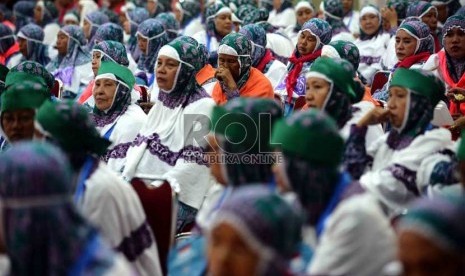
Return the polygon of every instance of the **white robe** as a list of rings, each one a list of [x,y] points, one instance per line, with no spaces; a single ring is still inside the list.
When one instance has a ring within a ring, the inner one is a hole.
[[[209,52],[216,51],[218,50],[219,44],[220,43],[215,37],[211,37],[209,43],[208,42],[207,34],[205,30],[201,30],[192,36],[193,38],[197,40],[197,42],[206,46]]]
[[[267,33],[266,35],[267,39],[267,43],[266,48],[269,49],[279,56],[288,59],[292,54],[295,49],[295,44],[293,44],[291,40],[284,34],[278,33]]]
[[[294,9],[290,7],[279,13],[277,13],[275,9],[269,13],[268,22],[275,27],[284,29],[288,27],[296,24],[296,17]]]
[[[136,238],[135,233],[146,221],[146,216],[139,200],[138,196],[131,186],[120,178],[101,161],[95,170],[85,183],[85,192],[82,200],[82,204],[78,206],[85,217],[99,229],[102,235],[112,248],[116,248],[121,245],[123,241]],[[144,232],[151,235],[153,239],[152,244],[144,250],[130,263],[136,272],[140,275],[161,275],[161,268],[155,238],[149,225],[147,225],[149,232]]]
[[[270,81],[273,88],[274,88],[278,85],[280,81],[282,81],[287,74],[287,69],[286,65],[281,62],[277,60],[274,60],[270,66],[267,72],[264,74],[266,78]]]
[[[201,21],[201,17],[199,16],[190,21],[185,27],[182,31],[182,35],[186,36],[190,36],[192,37],[197,33],[205,29]]]
[[[360,62],[358,70],[362,75],[368,82],[370,85],[375,73],[381,69],[381,59],[385,52],[388,45],[390,39],[390,35],[386,33],[383,33],[369,40],[363,40],[358,39],[353,43],[358,47],[360,54]]]
[[[344,23],[352,34],[356,36],[358,36],[360,33],[359,18],[359,12],[357,11],[352,10],[352,11],[349,15],[344,17],[343,20]]]

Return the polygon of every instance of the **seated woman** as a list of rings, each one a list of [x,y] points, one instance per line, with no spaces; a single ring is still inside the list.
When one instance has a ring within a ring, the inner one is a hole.
[[[22,56],[19,49],[19,45],[16,41],[12,30],[7,26],[1,23],[0,24],[0,64],[5,66],[11,68],[19,64]]]
[[[148,19],[139,25],[138,30],[136,34],[138,42],[138,46],[141,52],[138,63],[137,68],[144,75],[147,80],[146,86],[150,86],[155,83],[155,79],[154,70],[156,70],[155,65],[157,60],[158,52],[168,41],[168,37],[166,32],[161,22],[155,19]]]
[[[231,9],[220,2],[216,2],[207,6],[205,12],[206,21],[205,25],[206,25],[205,29],[193,35],[193,38],[197,40],[200,43],[205,45],[207,49],[210,54],[210,61],[209,63],[216,67],[217,57],[217,51],[220,43],[222,39],[232,31],[232,18],[231,20],[232,13]]]
[[[314,60],[320,57],[322,47],[330,42],[331,40],[332,33],[330,25],[324,20],[313,18],[305,23],[299,33],[299,38],[292,56],[289,61],[288,72],[284,79],[275,87],[275,93],[280,95],[285,107],[284,113],[286,116],[292,112],[296,99],[301,96],[305,96],[305,74],[309,69]]]
[[[307,0],[300,0],[295,6],[294,11],[295,9],[296,19],[296,24],[294,25],[289,26],[285,31],[286,35],[292,40],[293,45],[297,45],[298,35],[304,23],[316,16],[316,13],[315,8],[312,3]]]
[[[41,106],[43,102],[50,98],[50,94],[46,86],[39,82],[26,79],[28,78],[23,77],[22,81],[9,86],[1,95],[0,124],[0,132],[4,139],[4,140],[0,146],[0,153],[7,150],[16,143],[22,141],[32,140],[34,133],[34,117],[37,109]]]
[[[203,158],[206,145],[206,141],[195,139],[194,122],[208,118],[214,103],[207,93],[198,85],[195,79],[196,70],[194,64],[199,62],[198,48],[191,44],[177,39],[159,49],[157,60],[156,77],[159,93],[150,97],[157,99],[138,135],[127,152],[127,161],[122,175],[129,180],[135,177],[148,178],[163,178],[170,182],[173,187],[179,187],[179,209],[176,229],[180,231],[188,224],[192,223],[209,187],[209,174],[207,164]]]
[[[268,20],[269,23],[276,28],[280,28],[285,29],[291,26],[296,24],[296,17],[292,1],[288,0],[278,0],[273,2],[273,10],[270,12]]]
[[[331,41],[336,41],[340,40],[353,42],[355,39],[354,37],[346,26],[343,21],[344,11],[343,4],[341,0],[326,0],[322,2],[324,20],[330,24],[332,31],[332,37]]]
[[[402,266],[404,275],[461,275],[465,269],[464,259],[465,257],[465,230],[462,222],[465,218],[465,203],[462,197],[457,194],[452,197],[441,197],[433,200],[425,199],[421,199],[411,206],[407,214],[401,218],[398,224],[398,259]]]
[[[345,165],[347,169],[355,179],[360,179],[360,184],[364,189],[378,198],[387,209],[388,214],[394,215],[404,211],[412,199],[424,193],[423,183],[417,182],[417,175],[421,175],[423,170],[428,169],[423,163],[424,159],[434,154],[441,153],[447,154],[447,149],[454,147],[449,130],[442,128],[433,128],[430,123],[433,117],[435,107],[444,93],[444,84],[430,72],[414,69],[398,68],[394,74],[389,87],[389,99],[386,110],[379,108],[374,109],[359,121],[357,125],[352,125],[351,134],[347,142],[345,154]],[[387,122],[389,120],[392,127],[390,131],[377,140],[368,148],[364,147],[367,127],[371,125]]]
[[[396,31],[395,39],[396,39],[395,49],[398,62],[390,71],[394,73],[397,68],[416,69],[423,69],[429,71],[433,71],[434,68],[433,61],[427,62],[430,57],[434,52],[434,41],[428,27],[425,23],[418,21],[409,21],[405,20]],[[373,97],[378,100],[387,101],[389,92],[388,90],[389,84],[388,82],[380,91],[373,91]]]
[[[416,17],[418,18],[429,27],[430,32],[434,40],[434,52],[436,53],[440,51],[442,47],[442,42],[439,37],[443,29],[438,28],[438,22],[437,18],[438,14],[436,7],[430,3],[425,1],[419,1],[410,4],[407,10],[406,17]]]
[[[360,35],[359,16],[360,16],[359,11],[354,9],[354,1],[352,0],[346,0],[342,1],[344,17],[343,16],[343,21],[347,28],[352,34],[354,37],[358,37]]]
[[[374,108],[373,104],[365,102],[364,104],[360,104],[364,91],[362,85],[354,80],[355,73],[351,64],[347,61],[343,59],[324,57],[319,57],[312,65],[309,72],[305,75],[306,79],[306,100],[309,107],[325,111],[337,124],[341,135],[346,141],[349,138],[351,126],[359,121],[363,116]],[[368,147],[375,141],[384,134],[381,125],[369,126],[364,146]]]
[[[352,182],[350,176],[345,172],[339,171],[344,147],[344,142],[334,121],[323,112],[313,109],[294,113],[290,117],[280,120],[275,125],[272,133],[271,144],[282,153],[281,162],[276,165],[275,173],[282,173],[285,185],[295,193],[296,199],[304,211],[304,223],[303,232],[304,242],[315,251],[307,271],[307,275],[382,275],[383,267],[395,259],[395,236],[382,207],[375,198],[369,194],[355,195],[349,196],[348,190]]]
[[[201,14],[201,5],[199,2],[190,0],[192,1],[181,1],[176,3],[176,8],[172,11],[177,15],[177,19],[180,23],[181,34],[185,36],[192,36],[203,29]]]
[[[273,88],[278,85],[279,81],[283,79],[287,72],[286,66],[281,62],[275,59],[270,49],[266,49],[267,41],[266,32],[262,27],[257,24],[250,24],[242,27],[239,32],[247,37],[251,42],[253,46],[252,57],[252,66],[254,67],[264,74],[271,83]]]
[[[220,209],[208,233],[207,249],[208,275],[225,275],[229,273],[233,275],[289,275],[291,260],[298,251],[301,238],[301,230],[302,222],[300,212],[286,202],[283,198],[266,188],[258,186],[253,186],[240,189],[226,201]],[[237,254],[237,248],[241,248],[241,254]]]
[[[48,102],[43,104],[37,112],[35,123],[36,131],[36,137],[44,136],[45,140],[50,141],[59,146],[67,156],[74,174],[80,176],[72,181],[70,193],[75,203],[86,219],[98,227],[102,234],[112,248],[125,256],[139,275],[159,275],[161,271],[156,244],[152,231],[146,220],[146,216],[136,193],[129,184],[124,181],[97,158],[106,152],[107,148],[111,143],[100,135],[92,121],[92,117],[83,107],[70,101]]]
[[[156,16],[155,19],[159,20],[163,25],[168,37],[168,40],[171,41],[178,37],[178,35],[180,27],[179,23],[176,19],[173,13],[161,13]]]
[[[110,22],[109,23],[105,23],[99,26],[97,29],[93,38],[94,45],[95,45],[103,41],[110,40],[116,41],[122,43],[124,43],[124,31],[122,27],[117,24]]]
[[[87,47],[88,49],[92,49],[95,43],[94,40],[95,33],[96,33],[98,28],[102,25],[109,22],[109,19],[107,15],[106,15],[102,12],[98,11],[94,11],[86,15],[83,19],[83,29],[84,35],[88,42]]]
[[[214,87],[212,95],[213,100],[218,104],[224,104],[229,100],[238,97],[250,97],[273,98],[274,93],[270,81],[257,69],[252,67],[252,60],[251,55],[252,45],[245,35],[238,33],[231,33],[223,38],[218,49],[218,67],[216,74],[217,81]]]
[[[57,8],[53,2],[40,0],[37,3],[34,10],[34,22],[38,25],[42,27],[44,32],[44,38],[43,43],[47,45],[51,46],[55,43],[58,33],[60,29],[60,25],[58,23],[58,17],[59,13]]]
[[[82,29],[80,27],[73,25],[69,25],[60,29],[60,30],[57,36],[57,43],[56,47],[58,51],[58,56],[49,63],[46,67],[47,70],[53,74],[55,78],[63,82],[64,91],[62,97],[73,99],[80,94],[92,79],[92,72],[91,57],[85,48],[86,42]]]
[[[70,199],[72,192],[73,175],[68,160],[57,148],[48,144],[34,143],[23,143],[3,154],[0,164],[0,193],[2,200],[3,215],[1,220],[2,234],[2,248],[5,248],[11,263],[11,273],[17,275],[45,275],[49,274],[62,275],[70,274],[77,275],[129,275],[133,272],[124,258],[116,254],[96,229],[85,220]]]
[[[371,85],[375,73],[381,69],[381,58],[386,50],[390,39],[390,35],[383,32],[381,21],[381,15],[378,9],[372,6],[365,6],[360,12],[360,36],[354,43],[359,49],[361,58],[360,61],[359,71],[367,84]]]
[[[44,33],[41,27],[37,25],[31,23],[31,24],[26,25],[20,29],[17,35],[17,40],[19,45],[19,49],[23,57],[22,57],[21,61],[29,60],[30,61],[34,61],[44,66],[46,66],[50,61],[48,53],[48,46],[42,43],[44,37]]]
[[[138,61],[141,53],[138,44],[136,35],[139,24],[146,20],[150,18],[150,16],[147,10],[143,8],[136,8],[136,9],[126,12],[125,16],[126,20],[123,25],[125,33],[130,37],[126,43],[127,49],[129,53],[136,62]]]
[[[92,93],[95,101],[95,105],[93,109],[94,121],[101,135],[111,141],[112,145],[102,157],[102,160],[106,162],[111,169],[118,173],[122,172],[125,163],[126,153],[142,126],[146,121],[146,115],[139,106],[131,102],[131,92],[135,83],[135,79],[130,70],[126,67],[113,62],[107,62],[103,61],[99,67]]]

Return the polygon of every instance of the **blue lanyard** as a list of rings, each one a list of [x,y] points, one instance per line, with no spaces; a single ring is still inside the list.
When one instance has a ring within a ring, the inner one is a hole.
[[[103,137],[108,140],[109,140],[110,137],[115,127],[116,123],[114,123],[109,130],[105,133]]]
[[[94,253],[98,248],[99,244],[99,240],[98,236],[95,232],[94,234],[86,246],[83,253],[75,263],[70,271],[69,275],[72,276],[79,276],[84,274],[84,271],[88,265],[92,260],[95,254]]]
[[[322,233],[325,227],[327,219],[332,213],[340,201],[341,197],[348,186],[351,184],[352,180],[350,176],[347,172],[345,172],[340,175],[339,181],[333,194],[329,202],[329,203],[320,217],[316,226],[316,230],[317,236],[318,238]]]
[[[206,36],[207,44],[206,42],[206,47],[209,53],[210,51],[211,38],[208,34],[207,32]]]
[[[94,160],[92,156],[88,156],[80,173],[79,176],[77,184],[76,191],[74,195],[74,200],[75,204],[78,204],[84,193],[85,189],[85,182],[88,178],[90,175],[92,168],[94,164]]]

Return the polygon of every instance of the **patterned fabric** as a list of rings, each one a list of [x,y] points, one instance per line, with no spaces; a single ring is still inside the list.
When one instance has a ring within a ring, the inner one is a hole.
[[[222,8],[226,8],[226,6],[221,2],[216,2],[206,7],[205,13],[206,19],[206,31],[208,36],[211,37],[216,37],[218,41],[222,38],[217,34],[215,26],[214,20],[217,15],[217,11],[218,13]],[[231,12],[230,9],[229,12]]]
[[[229,101],[223,106],[219,106],[215,107],[212,113],[212,130],[216,135],[220,135],[226,138],[221,140],[222,146],[226,160],[230,160],[241,159],[236,162],[227,163],[226,167],[229,183],[227,184],[235,187],[253,183],[269,183],[272,177],[271,168],[271,163],[265,162],[251,166],[249,161],[238,158],[241,154],[249,155],[261,155],[266,158],[272,151],[269,144],[270,136],[273,124],[282,116],[282,110],[274,100],[266,99],[242,98],[238,97]],[[263,114],[267,114],[270,118],[266,124],[261,123],[263,119]],[[260,124],[260,131],[256,128]]]
[[[461,60],[455,59],[449,56],[446,51],[446,57],[447,67],[450,74],[454,82],[458,82],[465,72],[465,60]],[[443,32],[442,39],[444,45],[444,37],[454,28],[458,28],[465,32],[465,16],[454,15],[448,18],[443,27]]]
[[[245,36],[251,41],[252,45],[252,66],[256,68],[266,53],[266,46],[267,42],[265,30],[260,26],[256,24],[250,24],[245,26],[240,29],[239,33],[243,34]]]
[[[47,274],[58,275],[65,275],[71,273],[78,275],[102,275],[108,273],[114,262],[115,255],[103,242],[96,229],[90,226],[75,208],[71,200],[72,188],[72,172],[67,158],[56,148],[44,143],[23,143],[16,146],[4,154],[0,162],[0,194],[2,198],[3,212],[4,237],[11,263],[11,273],[17,275]]]
[[[13,31],[7,26],[1,23],[0,24],[0,52],[1,54],[5,54],[15,43],[15,39],[13,33]]]
[[[360,40],[365,41],[365,40],[369,40],[383,33],[382,22],[381,14],[378,8],[371,5],[367,5],[369,6],[366,6],[360,10],[360,18],[365,14],[376,12],[374,13],[379,19],[379,24],[378,29],[374,34],[368,35],[360,28]]]
[[[65,100],[66,101],[55,102],[49,101],[43,104],[37,112],[36,116],[36,120],[44,131],[52,136],[51,138],[64,150],[68,153],[88,153],[100,155],[106,152],[107,148],[111,142],[101,137],[95,126],[91,116],[85,108],[73,101]]]
[[[64,27],[59,31],[65,34],[69,37],[68,41],[68,45],[67,52],[65,56],[61,56],[59,55],[47,65],[47,71],[53,72],[55,78],[59,79],[66,85],[71,85],[74,73],[75,67],[91,62],[91,58],[88,52],[84,47],[86,44],[86,40],[83,32],[81,28],[77,26],[73,25],[69,25]]]
[[[359,51],[357,47],[354,43],[346,41],[342,41],[333,41],[328,44],[323,46],[322,52],[322,56],[327,56],[333,58],[338,57],[346,60],[350,62],[354,69],[354,71],[357,71],[360,61],[360,55]],[[338,56],[334,56],[330,53],[332,52],[331,48],[337,52]]]
[[[97,44],[102,41],[109,40],[118,41],[116,42],[124,43],[124,31],[121,26],[118,25],[114,23],[106,23],[100,26],[99,26],[93,38],[94,40],[94,44]]]
[[[135,9],[127,12],[126,15],[127,20],[130,22],[130,28],[131,30],[130,37],[127,43],[129,51],[134,58],[139,57],[140,53],[139,54],[140,51],[138,47],[137,39],[136,35],[139,24],[140,24],[144,21],[150,18],[150,16],[148,12],[145,8],[137,8]]]
[[[22,81],[9,86],[7,88],[1,95],[1,107],[0,111],[2,112],[10,110],[28,109],[32,109],[34,110],[40,107],[43,103],[45,101],[50,98],[50,94],[45,86],[38,82],[32,80],[28,80],[27,77],[23,77]]]
[[[46,25],[57,21],[59,15],[58,10],[55,5],[52,1],[42,1],[42,0],[37,2],[37,5],[42,7],[42,19],[40,23],[42,27],[46,26]]]
[[[140,24],[136,33],[148,39],[148,43],[146,53],[142,53],[139,60],[138,65],[138,69],[142,70],[149,73],[153,73],[158,54],[158,52],[164,44],[165,45],[168,41],[168,36],[161,22],[155,19],[148,19]]]
[[[342,1],[338,0],[326,0],[322,3],[324,3],[324,9],[325,19],[331,26],[332,30],[332,34],[333,36],[342,32],[349,32],[343,21],[344,13],[343,8]]]
[[[238,60],[240,65],[239,74],[239,78],[237,81],[237,87],[239,91],[249,78],[250,73],[250,69],[252,65],[251,52],[252,54],[252,45],[250,41],[247,37],[242,34],[238,33],[230,33],[222,39],[219,47],[218,54],[222,54],[220,52],[223,45],[229,46],[235,50],[238,56]]]
[[[410,35],[417,40],[417,45],[415,50],[414,55],[425,52],[429,52],[431,54],[435,53],[434,44],[434,40],[432,35],[431,35],[429,27],[425,23],[418,21],[409,21],[401,24],[397,31],[402,30],[406,31]]]
[[[238,17],[242,20],[244,26],[245,25],[252,24],[262,22],[264,23],[267,22],[269,15],[269,11],[263,8],[258,8],[252,5],[243,5],[238,8],[237,12],[236,12]]]
[[[97,44],[93,49],[94,51],[97,50],[102,52],[103,54],[101,58],[101,61],[106,61],[115,62],[119,64],[127,67],[129,64],[128,55],[127,57],[126,49],[123,44],[119,43],[119,42],[107,40],[108,41],[103,41]]]
[[[18,1],[13,7],[13,11],[15,18],[15,22],[16,30],[19,30],[24,26],[32,22],[33,21],[34,13],[34,9],[36,5],[34,1]]]
[[[158,15],[154,18],[158,20],[162,23],[165,30],[168,36],[169,41],[173,40],[174,39],[178,36],[178,32],[180,28],[179,22],[175,18],[173,13],[162,13]]]
[[[197,71],[193,64],[201,63],[200,59],[202,58],[196,45],[186,42],[182,39],[176,39],[164,46],[166,48],[170,47],[176,51],[179,57],[178,61],[180,62],[174,86],[170,91],[165,91],[161,89],[158,98],[163,104],[163,105],[172,109],[181,106],[185,107],[190,103],[208,95],[197,83],[195,77]],[[176,57],[170,57],[176,60]]]
[[[208,62],[209,53],[204,44],[199,44],[198,41],[193,38],[189,36],[180,36],[175,40],[179,40],[193,45],[198,48],[198,62],[193,64],[192,64],[195,68],[196,72],[202,69]]]
[[[406,13],[409,6],[409,1],[407,0],[388,0],[387,5],[387,7],[392,8],[394,8],[396,12],[398,17],[398,21],[401,21],[406,18]]]
[[[134,77],[131,72],[128,68],[113,62],[102,62],[96,77],[97,79],[100,74],[113,73],[116,77],[118,79],[116,89],[114,96],[113,102],[111,106],[108,110],[104,111],[98,109],[96,105],[94,106],[93,113],[93,118],[95,123],[97,127],[103,127],[106,125],[114,123],[121,115],[125,113],[128,107],[131,103],[131,92],[135,81]]]
[[[463,254],[465,250],[465,226],[463,222],[465,218],[465,203],[462,197],[457,196],[455,197],[435,197],[434,199],[424,198],[420,199],[413,204],[405,216],[402,217],[398,225],[400,232],[407,231],[416,233],[427,239],[448,252]]]
[[[211,229],[215,229],[218,225],[225,223],[234,228],[246,243],[257,251],[259,258],[259,262],[262,266],[263,275],[285,275],[290,261],[298,251],[299,245],[301,241],[302,217],[301,213],[276,194],[265,187],[257,186],[239,188],[225,202],[220,208],[212,223]]]
[[[184,28],[190,23],[192,19],[198,17],[201,11],[200,2],[193,0],[185,0],[180,2],[179,1],[182,12],[182,16],[181,27]]]
[[[14,67],[10,70],[11,74],[9,75],[8,76],[6,85],[12,84],[20,81],[15,78],[8,80],[12,77],[11,75],[15,72],[21,72],[25,73],[42,78],[44,80],[44,84],[48,87],[49,91],[53,89],[55,79],[54,78],[54,77],[50,72],[45,69],[45,67],[38,63],[33,61],[24,61]]]
[[[21,28],[17,36],[27,40],[27,56],[22,59],[25,60],[35,61],[44,66],[46,66],[50,61],[48,54],[48,46],[43,44],[42,42],[44,38],[44,33],[41,27],[37,25],[31,23]]]
[[[368,128],[366,127],[359,127],[355,124],[351,126],[350,135],[346,142],[346,146],[344,150],[343,161],[344,167],[348,173],[353,177],[351,178],[358,180],[364,173],[366,168],[371,166],[373,162],[373,157],[367,154],[367,151],[365,143],[365,139]],[[408,141],[411,142],[411,140]]]
[[[417,17],[421,18],[423,16],[432,9],[436,10],[436,9],[431,3],[424,1],[419,1],[417,2],[411,3],[408,7],[406,14],[406,17]]]
[[[109,19],[107,15],[102,12],[98,11],[93,11],[85,16],[85,20],[91,25],[90,34],[89,38],[88,49],[92,49],[94,45],[94,38],[95,34],[97,31],[98,27],[99,27],[104,24],[109,22]]]

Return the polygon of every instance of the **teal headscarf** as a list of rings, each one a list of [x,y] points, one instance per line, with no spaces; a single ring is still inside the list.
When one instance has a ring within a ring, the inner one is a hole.
[[[240,66],[239,79],[237,82],[237,86],[239,90],[246,82],[249,78],[250,73],[250,69],[252,65],[252,60],[251,56],[252,52],[252,45],[250,41],[247,37],[242,34],[238,33],[230,33],[222,39],[218,49],[218,54],[224,54],[233,55],[237,56]]]

